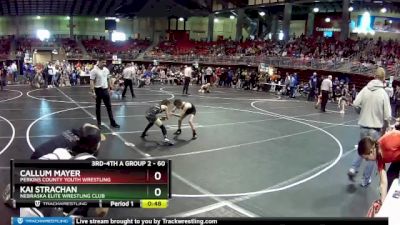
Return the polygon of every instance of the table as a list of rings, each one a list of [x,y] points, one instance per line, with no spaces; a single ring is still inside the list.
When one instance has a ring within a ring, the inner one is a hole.
[[[376,217],[388,217],[389,219],[389,225],[399,225],[400,223],[400,198],[394,198],[393,195],[396,190],[400,191],[399,179],[395,179],[392,184],[384,201],[379,211],[376,215]]]
[[[285,86],[285,85],[277,83],[261,83],[263,90],[267,92],[274,92],[276,91],[276,87],[279,87],[284,88]]]
[[[82,75],[84,74],[80,75],[80,83],[81,85],[85,85],[90,83],[90,75],[88,74]]]

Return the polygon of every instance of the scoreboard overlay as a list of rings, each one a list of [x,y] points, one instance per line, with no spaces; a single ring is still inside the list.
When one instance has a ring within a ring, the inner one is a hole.
[[[81,206],[96,207],[117,207],[166,208],[171,197],[171,160],[10,160],[11,168],[11,203],[14,208],[21,207],[57,207],[70,206],[77,207]]]

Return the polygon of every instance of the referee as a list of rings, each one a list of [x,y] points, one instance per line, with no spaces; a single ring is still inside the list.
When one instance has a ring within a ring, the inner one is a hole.
[[[130,93],[131,91],[132,98],[135,98],[135,95],[133,89],[133,79],[136,74],[136,69],[133,64],[134,63],[129,63],[125,69],[124,69],[122,73],[124,80],[124,86],[125,86],[122,94],[122,98],[126,98],[125,97],[126,92],[129,86],[130,89]]]
[[[184,71],[184,85],[182,94],[184,94],[188,95],[188,90],[189,86],[193,71],[191,66],[185,66]]]
[[[331,93],[332,91],[332,76],[330,75],[329,74],[328,78],[324,79],[321,84],[321,92],[322,96],[321,105],[321,112],[326,112],[326,110],[325,110],[328,100],[330,91]]]
[[[98,127],[101,129],[101,109],[100,111],[101,103],[102,99],[106,107],[112,128],[119,128],[120,126],[115,122],[112,111],[111,106],[111,102],[109,94],[109,90],[111,90],[112,84],[111,86],[110,73],[106,66],[105,68],[106,61],[103,59],[99,59],[97,66],[96,64],[90,73],[90,86],[93,93],[95,93],[96,99],[96,115]]]

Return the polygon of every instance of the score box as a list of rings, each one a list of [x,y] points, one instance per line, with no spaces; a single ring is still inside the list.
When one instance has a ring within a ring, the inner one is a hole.
[[[162,199],[158,200],[154,199],[149,199],[145,200],[140,200],[140,208],[155,208],[153,209],[167,208],[168,206],[168,200],[164,200]]]
[[[84,160],[11,160],[11,198],[15,207],[19,205],[25,207],[32,205],[39,200],[47,202],[76,202],[95,202],[100,201],[106,204],[112,201],[135,201],[145,199],[161,200],[171,198],[171,192],[170,186],[171,164],[169,160]]]

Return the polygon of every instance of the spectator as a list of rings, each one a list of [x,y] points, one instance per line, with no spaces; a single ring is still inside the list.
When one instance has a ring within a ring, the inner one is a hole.
[[[399,145],[400,139],[400,131],[395,130],[389,132],[384,135],[378,140],[376,140],[371,137],[365,137],[360,140],[358,144],[358,154],[361,158],[373,163],[376,161],[378,167],[378,171],[380,179],[380,185],[379,185],[381,196],[381,202],[384,202],[387,192],[391,185],[394,179],[398,177],[400,169],[400,149]],[[386,173],[385,163],[391,163]]]
[[[340,113],[343,114],[345,113],[345,106],[350,104],[351,98],[351,97],[348,84],[344,84],[341,95],[340,99],[339,97],[338,105],[340,109]]]
[[[315,97],[315,95],[317,84],[317,74],[318,73],[314,72],[309,81],[309,85],[310,89],[309,90],[308,101],[314,101]]]
[[[388,95],[390,100],[393,98],[394,93],[393,89],[390,85],[389,82],[385,82],[384,84],[385,86],[385,90]]]
[[[391,116],[391,108],[389,98],[384,89],[385,72],[383,68],[377,68],[375,79],[369,82],[366,87],[363,88],[357,96],[353,104],[356,109],[360,114],[358,123],[360,126],[360,139],[368,137],[375,141],[378,140],[381,135],[385,133],[388,127]],[[364,171],[361,186],[366,188],[372,181],[371,175],[373,174],[374,166],[373,162],[367,162],[367,165]],[[348,172],[349,179],[353,181],[361,165],[363,159],[360,155],[356,155]]]
[[[74,69],[71,74],[70,80],[71,78],[70,82],[72,86],[76,86],[77,84],[78,76],[78,72]]]
[[[285,88],[285,89],[284,91],[285,95],[289,96],[289,89],[291,77],[287,71],[286,73],[284,82]]]
[[[297,81],[297,74],[295,73],[294,75],[290,77],[290,85],[289,83],[290,91],[290,96],[291,98],[295,98],[296,93]]]
[[[398,118],[400,117],[400,86],[396,86],[396,90],[394,94],[395,104],[395,111],[394,115],[397,119]]]
[[[229,68],[228,75],[226,81],[226,85],[227,87],[231,87],[232,79],[233,81],[234,74],[233,70]]]
[[[0,89],[2,92],[5,85],[6,87],[7,81],[7,74],[5,69],[4,68],[5,64],[2,65],[4,66],[0,68],[0,88],[2,89]]]
[[[351,90],[352,102],[354,101],[357,95],[357,92],[355,84],[353,84],[353,86]]]
[[[17,62],[13,62],[10,67],[13,78],[14,83],[16,83],[18,79],[18,69],[16,63]]]

